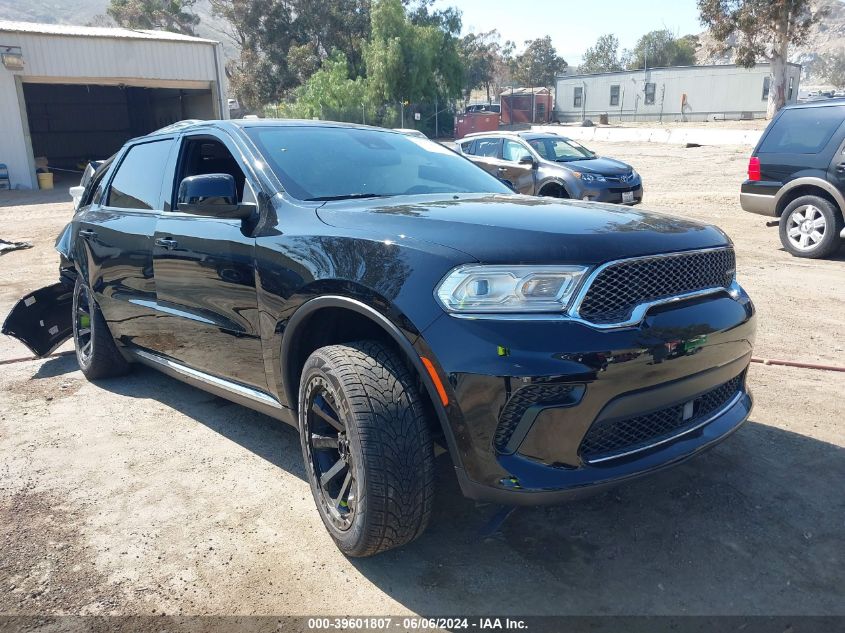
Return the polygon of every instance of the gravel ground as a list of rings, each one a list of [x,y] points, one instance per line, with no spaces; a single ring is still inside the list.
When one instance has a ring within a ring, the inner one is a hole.
[[[322,526],[305,482],[296,433],[281,423],[139,367],[130,377],[93,383],[84,380],[71,356],[0,365],[0,614],[486,614],[845,614],[842,588],[845,584],[845,434],[842,427],[845,374],[757,365],[749,373],[757,404],[750,422],[725,443],[685,466],[561,507],[519,509],[490,537],[483,530],[497,509],[463,500],[444,458],[439,459],[437,505],[430,530],[414,545],[372,559],[349,561],[337,552]],[[645,207],[717,223],[736,241],[740,277],[759,308],[758,356],[845,365],[845,250],[829,261],[796,260],[780,249],[776,231],[738,208],[738,189],[750,149],[739,147],[680,148],[672,146],[592,144],[594,149],[634,164],[646,181]],[[0,313],[5,314],[23,293],[55,281],[57,260],[52,241],[71,214],[63,192],[0,192],[1,238],[32,241],[35,248],[3,255],[0,264]],[[29,356],[15,340],[0,339],[0,361]]]

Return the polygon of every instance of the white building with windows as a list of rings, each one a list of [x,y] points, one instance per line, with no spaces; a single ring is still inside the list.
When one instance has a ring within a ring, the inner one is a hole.
[[[633,121],[694,121],[765,118],[771,80],[770,63],[748,68],[735,65],[719,65],[655,68],[605,73],[557,76],[554,113],[558,122],[577,121],[587,118],[598,120],[603,113],[611,120]],[[787,64],[786,103],[793,103],[797,100],[801,66],[797,64]]]

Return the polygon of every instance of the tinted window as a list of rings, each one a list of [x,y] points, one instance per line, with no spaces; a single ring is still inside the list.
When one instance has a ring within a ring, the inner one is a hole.
[[[582,105],[583,87],[574,87],[573,107],[581,107]]]
[[[787,110],[783,111],[765,137],[757,153],[788,153],[811,154],[817,153],[823,149],[839,126],[845,121],[845,107],[818,107]]]
[[[770,91],[771,80],[771,76],[765,76],[763,80],[763,85],[761,99],[765,101],[768,100]]]
[[[296,198],[308,200],[323,200],[353,197],[370,197],[436,193],[511,193],[508,188],[474,164],[438,143],[425,139],[392,132],[360,128],[309,126],[264,126],[245,129],[287,192]]]
[[[613,106],[619,105],[620,85],[610,85],[610,105]]]
[[[164,140],[132,146],[119,166],[110,186],[107,205],[112,207],[130,209],[154,209],[159,206],[164,167],[172,144],[171,140]]]
[[[461,144],[461,149],[462,153],[470,155],[474,155],[473,146],[473,141],[469,141]]]

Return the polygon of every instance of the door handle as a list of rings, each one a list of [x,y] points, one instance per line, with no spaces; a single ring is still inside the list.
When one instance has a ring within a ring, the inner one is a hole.
[[[78,235],[83,238],[97,238],[97,233],[90,229],[81,229],[78,231]]]
[[[506,171],[506,168],[501,166],[497,168],[497,171],[501,173]]]
[[[845,162],[842,162],[836,166],[835,170],[838,174],[842,174],[845,175]]]
[[[175,240],[170,238],[155,238],[155,245],[161,247],[171,250],[177,247],[179,243]]]

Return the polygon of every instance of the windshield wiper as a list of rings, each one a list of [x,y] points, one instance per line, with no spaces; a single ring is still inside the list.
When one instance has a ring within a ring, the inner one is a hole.
[[[376,198],[389,197],[389,194],[363,193],[352,193],[348,194],[331,196],[322,196],[304,199],[307,201],[329,201],[353,199]]]

